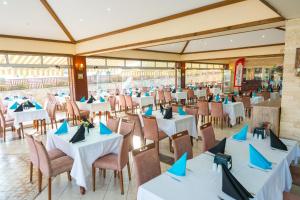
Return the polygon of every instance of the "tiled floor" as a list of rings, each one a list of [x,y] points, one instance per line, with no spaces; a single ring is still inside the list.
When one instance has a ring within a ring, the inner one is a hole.
[[[11,137],[5,144],[1,139],[0,146],[0,200],[34,199],[41,200],[47,199],[47,186],[46,180],[43,180],[43,190],[41,194],[38,194],[37,189],[37,175],[35,172],[33,178],[33,184],[29,183],[29,167],[28,162],[29,162],[27,145],[24,140],[13,140]],[[87,199],[91,200],[95,199],[100,200],[112,200],[125,199],[132,200],[136,199],[137,190],[135,182],[135,177],[134,170],[132,170],[132,180],[128,181],[127,170],[124,168],[124,180],[125,194],[121,196],[118,179],[114,177],[112,171],[107,171],[105,180],[99,172],[96,178],[96,191],[94,192],[89,189],[85,195],[80,195],[79,188],[74,182],[76,181],[68,182],[66,174],[58,176],[53,180],[52,186],[52,199],[57,200],[68,200]],[[231,135],[242,127],[243,123],[230,128],[225,128],[222,130],[216,126],[215,129],[217,139],[222,139],[223,137],[227,137]],[[160,149],[161,153],[171,156],[173,155],[169,151],[168,140],[161,141]],[[197,156],[201,151],[202,141],[195,141],[193,147],[194,155]],[[167,164],[161,163],[162,170],[164,171],[169,167]],[[139,140],[137,137],[134,141],[135,148],[139,146]],[[35,130],[28,128],[24,132],[30,133],[34,133]],[[293,187],[293,190],[300,194],[300,189],[297,187]],[[45,135],[41,138],[45,141]],[[249,123],[247,119],[244,123]],[[132,169],[132,163],[130,163]]]

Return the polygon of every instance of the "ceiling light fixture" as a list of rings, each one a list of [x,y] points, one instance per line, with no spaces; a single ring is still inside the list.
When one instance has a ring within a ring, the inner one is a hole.
[[[106,11],[110,12],[111,10],[111,8],[106,8]]]
[[[265,35],[260,36],[263,38],[265,38]]]
[[[232,38],[231,40],[230,38],[230,42],[233,42]]]
[[[9,3],[7,1],[3,1],[3,5],[7,5]]]
[[[78,20],[81,22],[85,21],[81,18]]]

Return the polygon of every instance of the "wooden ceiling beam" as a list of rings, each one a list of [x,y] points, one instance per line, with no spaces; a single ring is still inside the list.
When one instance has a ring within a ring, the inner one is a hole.
[[[185,45],[182,50],[180,54],[183,54],[188,45],[190,41],[189,39],[188,41],[186,41]]]
[[[52,8],[47,1],[48,0],[40,0],[40,1],[52,17],[60,27],[72,43],[76,43],[75,39],[73,37],[59,18],[55,12]]]

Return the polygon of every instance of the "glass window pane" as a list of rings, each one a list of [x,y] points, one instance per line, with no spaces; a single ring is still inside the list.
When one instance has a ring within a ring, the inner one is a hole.
[[[142,61],[142,67],[155,67],[155,62],[153,61]]]
[[[168,62],[168,68],[175,68],[175,62]]]
[[[126,67],[141,67],[141,61],[137,60],[126,60]]]
[[[167,62],[156,62],[156,67],[167,67]]]
[[[5,55],[0,55],[0,64],[6,64],[6,60]]]
[[[48,65],[69,65],[68,59],[69,59],[68,57],[64,57],[52,56],[43,56],[43,64]]]
[[[199,68],[200,66],[200,64],[194,63],[192,63],[192,68]]]
[[[86,65],[89,66],[105,66],[106,64],[104,57],[103,59],[101,58],[86,58]]]
[[[200,68],[208,68],[207,65],[208,64],[200,64]]]
[[[107,66],[123,67],[125,66],[125,60],[117,59],[107,59]]]

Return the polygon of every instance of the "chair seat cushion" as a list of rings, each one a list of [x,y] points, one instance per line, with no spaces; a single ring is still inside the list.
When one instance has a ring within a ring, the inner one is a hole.
[[[53,149],[49,151],[48,150],[48,154],[51,161],[52,160],[56,159],[60,157],[66,156],[66,154],[60,150],[58,149]]]
[[[119,170],[118,167],[118,155],[116,154],[110,154],[106,155],[97,159],[94,163],[94,167],[104,169]]]
[[[300,167],[292,166],[290,166],[290,170],[292,175],[293,183],[294,184],[300,186]]]
[[[284,192],[283,196],[283,200],[300,200],[300,197],[297,195],[290,192]]]
[[[51,176],[55,176],[65,172],[67,172],[71,171],[73,164],[73,159],[68,156],[64,156],[53,160],[51,160],[51,169],[52,173]]]
[[[162,131],[159,131],[159,140],[161,140],[168,137],[168,135]]]

